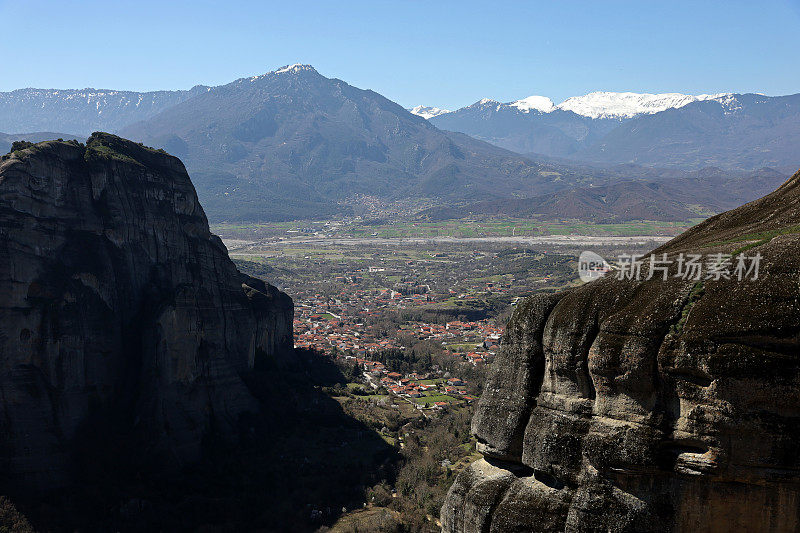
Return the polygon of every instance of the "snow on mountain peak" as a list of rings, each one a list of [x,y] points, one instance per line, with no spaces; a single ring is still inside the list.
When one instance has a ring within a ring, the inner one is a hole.
[[[436,107],[418,105],[414,108],[408,109],[408,111],[423,118],[427,119],[450,112],[449,110],[443,109]]]
[[[317,72],[312,65],[296,63],[297,64],[288,65],[273,71],[268,72],[264,74],[253,76],[249,78],[242,78],[235,81],[239,83],[243,83],[248,81],[253,82],[263,79],[276,74],[297,73],[304,71],[311,72]]]
[[[558,105],[554,105],[553,101],[548,97],[535,95],[508,103],[502,103],[496,100],[484,98],[465,108],[483,111],[490,109],[497,111],[513,108],[518,112],[527,113],[534,111],[542,113],[550,113],[558,110],[571,111],[579,115],[595,119],[610,119],[623,120],[646,114],[655,114],[669,109],[680,108],[694,102],[703,101],[717,101],[729,111],[735,111],[740,105],[733,93],[726,93],[691,95],[679,93],[663,93],[657,94],[625,92],[598,92],[568,98]],[[428,119],[451,111],[432,107],[418,106],[408,111]]]
[[[711,100],[718,102],[725,107],[730,108],[739,106],[739,103],[733,93],[718,93],[716,94],[705,94],[697,95],[696,97],[698,101],[702,101]]]
[[[593,92],[586,95],[568,98],[556,107],[557,109],[573,111],[577,114],[593,118],[614,118],[618,119],[629,118],[643,114],[652,114],[673,108],[679,108],[696,101],[709,100],[715,100],[719,101],[732,95],[725,93],[710,95],[700,95],[696,96],[677,93],[664,93],[658,94],[623,92]]]
[[[305,64],[295,63],[297,64],[288,65],[274,71],[273,74],[292,73],[296,73],[302,71],[315,71],[312,65]]]
[[[527,113],[533,110],[548,113],[554,109],[554,104],[549,97],[533,95],[511,103],[507,105],[516,108],[525,113]]]

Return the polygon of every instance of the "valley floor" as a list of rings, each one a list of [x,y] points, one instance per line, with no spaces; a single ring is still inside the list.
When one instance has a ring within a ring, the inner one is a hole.
[[[469,428],[475,404],[502,338],[504,325],[517,300],[538,291],[554,291],[580,283],[577,279],[577,254],[588,248],[603,254],[638,253],[668,239],[669,234],[611,235],[605,230],[589,235],[391,237],[376,235],[344,234],[313,227],[280,226],[283,235],[268,235],[263,227],[214,228],[224,239],[239,269],[277,285],[293,297],[295,304],[295,346],[335,362],[343,378],[320,389],[340,406],[344,414],[357,421],[399,455],[391,470],[372,467],[374,484],[363,487],[362,503],[337,514],[320,503],[308,511],[311,523],[336,531],[438,531],[438,511],[455,474],[479,457]]]

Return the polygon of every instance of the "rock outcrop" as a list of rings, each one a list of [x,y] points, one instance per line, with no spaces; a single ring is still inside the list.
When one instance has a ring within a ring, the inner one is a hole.
[[[74,442],[84,432],[102,432],[109,423],[142,443],[142,453],[155,460],[179,465],[200,457],[202,436],[210,430],[232,436],[240,414],[258,407],[241,376],[265,359],[288,362],[292,353],[292,299],[276,289],[237,271],[220,239],[210,233],[206,218],[183,164],[176,158],[108,134],[96,133],[83,145],[73,141],[49,141],[6,155],[0,164],[0,473],[5,484],[37,491],[66,485],[74,478]]]
[[[662,271],[655,270],[652,280],[646,263],[639,281],[608,276],[558,295],[530,297],[516,308],[471,426],[484,456],[458,476],[442,507],[441,519],[444,532],[579,531],[693,531],[800,531],[800,220],[800,171],[772,194],[754,202],[712,218],[655,250],[656,258],[673,260],[666,281]],[[717,253],[734,254],[731,271],[735,269],[738,253],[750,258],[760,253],[758,276],[705,278],[721,260]],[[676,277],[679,257],[702,253],[705,270],[700,280]]]

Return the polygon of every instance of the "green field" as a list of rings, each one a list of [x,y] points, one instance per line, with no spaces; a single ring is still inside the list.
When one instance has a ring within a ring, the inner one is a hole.
[[[419,404],[425,405],[429,405],[436,402],[443,402],[452,403],[460,401],[460,400],[451,396],[442,394],[433,394],[428,396],[424,396],[420,398],[413,398],[412,401]]]
[[[428,385],[437,385],[446,381],[444,378],[439,378],[437,379],[432,379],[422,380],[418,381],[419,384]]]
[[[480,343],[461,343],[447,344],[446,349],[453,351],[459,352],[470,351],[474,351],[479,344]]]

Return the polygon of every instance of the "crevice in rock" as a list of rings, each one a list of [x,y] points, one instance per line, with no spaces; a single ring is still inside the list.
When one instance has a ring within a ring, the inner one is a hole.
[[[796,360],[800,340],[797,335],[790,337],[776,338],[772,332],[760,332],[752,330],[749,335],[736,337],[711,337],[713,341],[720,344],[734,344],[751,349],[761,350]]]
[[[485,520],[482,526],[481,531],[483,533],[490,533],[493,519],[497,508],[504,499],[511,485],[510,483],[509,486],[499,492],[494,499],[488,509]]]
[[[707,452],[709,448],[706,444],[701,441],[692,439],[681,439],[664,442],[661,446],[661,452],[669,455],[673,454],[678,455],[682,453],[697,453],[702,454]]]
[[[586,337],[586,341],[580,353],[580,358],[577,362],[576,367],[576,380],[582,397],[595,400],[596,396],[596,391],[588,366],[589,352],[596,339],[599,334],[599,326],[597,321],[593,321]]]
[[[547,306],[544,310],[543,316],[536,331],[531,356],[533,358],[530,362],[531,384],[527,404],[519,420],[514,432],[515,438],[512,448],[518,448],[521,455],[524,444],[524,438],[525,430],[531,415],[538,403],[538,399],[544,379],[546,362],[544,354],[544,333],[547,324],[561,298],[551,296]]]
[[[710,386],[713,380],[711,376],[699,369],[679,368],[669,368],[664,371],[673,378],[695,384],[702,387],[706,387]]]
[[[671,471],[676,469],[681,458],[688,455],[698,457],[702,456],[708,452],[709,448],[706,444],[701,441],[694,439],[677,439],[660,443],[656,458],[658,466],[663,470]]]
[[[549,487],[558,490],[564,489],[567,485],[565,482],[550,474],[540,470],[534,470],[534,476],[536,480]]]
[[[703,297],[705,290],[704,281],[697,281],[690,290],[684,301],[677,318],[677,321],[669,327],[667,335],[671,333],[678,335],[681,333],[691,311],[695,304]]]
[[[523,451],[525,430],[532,412],[537,405],[538,396],[541,390],[546,365],[544,351],[544,338],[546,326],[561,297],[553,295],[537,295],[525,300],[516,310],[506,336],[500,359],[505,358],[527,377],[523,385],[513,385],[505,380],[517,378],[506,375],[490,382],[487,386],[496,392],[500,403],[509,402],[515,412],[507,417],[503,437],[495,434],[496,427],[481,427],[481,421],[476,426],[473,420],[473,430],[479,445],[478,449],[487,457],[520,464]],[[498,406],[483,407],[479,404],[476,419],[482,420],[488,410],[497,409]]]
[[[533,475],[533,469],[520,463],[507,461],[490,456],[484,456],[484,460],[491,465],[497,468],[509,471],[517,477],[527,477]]]

